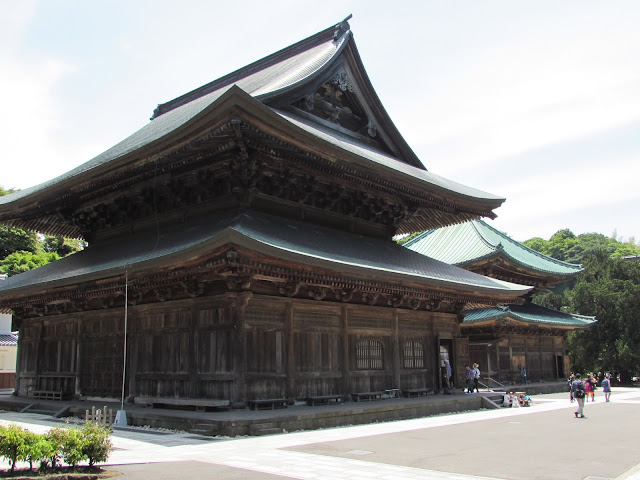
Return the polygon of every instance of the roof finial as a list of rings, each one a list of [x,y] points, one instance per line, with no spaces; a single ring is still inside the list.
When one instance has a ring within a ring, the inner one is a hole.
[[[352,14],[349,14],[344,20],[335,26],[335,29],[333,37],[334,41],[338,40],[343,34],[350,30],[350,27],[348,21],[352,18]]]

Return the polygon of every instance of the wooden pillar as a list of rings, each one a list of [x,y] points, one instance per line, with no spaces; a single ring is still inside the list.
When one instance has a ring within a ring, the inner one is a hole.
[[[342,370],[343,382],[342,384],[343,394],[348,396],[351,392],[350,358],[349,343],[349,328],[348,326],[349,322],[348,315],[349,311],[346,305],[343,305],[341,314],[342,320],[343,353],[342,364]]]
[[[401,377],[400,373],[401,369],[401,361],[399,339],[399,329],[398,312],[396,308],[393,309],[392,332],[392,351],[393,383],[393,388],[400,389],[401,387]]]
[[[245,320],[245,314],[246,308],[252,295],[250,291],[239,294],[227,294],[232,301],[233,309],[235,315],[234,356],[234,380],[232,404],[237,407],[242,407],[246,406],[247,399],[246,374],[248,365],[247,346],[247,326]]]
[[[84,324],[83,317],[80,315],[77,320],[76,343],[76,354],[75,377],[75,385],[74,394],[78,397],[82,396],[82,386],[81,382],[83,365],[84,364],[83,357],[83,350],[84,346],[82,340],[84,332]]]
[[[198,355],[203,353],[199,352],[198,343],[198,318],[199,312],[195,305],[192,303],[190,310],[190,317],[189,348],[187,365],[189,377],[189,396],[193,398],[197,398],[201,397],[198,386]]]
[[[141,336],[137,330],[138,321],[137,316],[137,310],[135,307],[135,303],[131,304],[131,301],[127,311],[128,318],[127,337],[128,341],[127,350],[127,366],[126,370],[127,380],[127,391],[126,398],[132,400],[139,395],[137,388],[137,383],[138,361],[139,356],[138,352],[139,344]]]
[[[18,330],[19,333],[18,336],[16,358],[16,365],[14,381],[14,394],[19,394],[20,390],[20,384],[21,372],[24,367],[26,367],[26,358],[23,359],[24,354],[23,339],[24,335],[20,333],[21,321],[20,323],[20,327],[16,328],[17,322],[14,313],[14,317],[12,319],[12,331]]]
[[[434,370],[436,373],[436,377],[434,380],[434,392],[440,392],[442,388],[442,378],[440,366],[441,362],[440,355],[440,334],[436,332],[435,339],[435,355],[431,355],[432,360],[435,360],[436,365]]]
[[[295,385],[295,376],[296,370],[295,366],[294,345],[294,317],[293,304],[290,300],[286,305],[285,310],[285,330],[287,337],[287,352],[286,375],[287,379],[286,388],[286,394],[287,398],[292,399],[296,398]]]
[[[41,359],[43,354],[42,350],[44,347],[43,338],[44,324],[44,320],[40,320],[39,324],[35,356],[35,370],[34,383],[33,388],[37,390],[42,387],[39,384],[39,380]]]

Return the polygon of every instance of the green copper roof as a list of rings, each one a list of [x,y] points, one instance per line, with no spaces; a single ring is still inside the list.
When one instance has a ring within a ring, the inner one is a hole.
[[[473,220],[465,223],[427,231],[408,242],[403,246],[422,254],[450,264],[465,267],[483,260],[501,257],[531,271],[558,276],[574,276],[583,270],[580,265],[567,263],[547,256],[533,250],[512,239],[481,220]]]
[[[475,309],[466,311],[463,323],[463,327],[477,324],[509,319],[519,322],[544,326],[570,328],[582,328],[587,327],[596,322],[595,317],[566,313],[546,308],[529,303],[521,305],[515,305],[491,307]]]

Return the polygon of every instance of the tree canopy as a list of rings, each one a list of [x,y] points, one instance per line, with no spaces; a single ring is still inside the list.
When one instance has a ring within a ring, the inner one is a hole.
[[[575,235],[567,228],[556,233],[548,241],[538,237],[523,242],[528,247],[557,259],[582,265],[584,270],[574,282],[560,286],[552,291],[535,295],[531,300],[535,303],[560,310],[565,309],[574,313],[596,317],[597,323],[586,330],[570,332],[567,336],[567,345],[573,368],[577,371],[607,371],[619,373],[624,381],[640,373],[640,275],[640,260],[623,257],[640,255],[640,248],[632,240],[623,243],[615,238],[594,233]]]
[[[22,229],[0,224],[0,273],[11,276],[46,264],[75,252],[84,248],[84,242],[80,240],[69,239],[61,236],[54,236],[42,235]],[[9,194],[16,191],[12,189],[6,190],[0,186],[0,196]]]
[[[549,240],[544,240],[538,236],[521,243],[532,249],[556,259],[571,263],[582,264],[585,259],[596,252],[603,250],[611,256],[616,257],[631,255],[640,255],[640,249],[633,239],[626,242],[619,241],[614,237],[607,237],[604,235],[596,233],[587,233],[576,236],[570,229],[564,229],[555,233]]]

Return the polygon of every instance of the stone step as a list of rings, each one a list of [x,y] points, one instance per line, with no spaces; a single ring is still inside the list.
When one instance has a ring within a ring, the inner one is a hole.
[[[194,428],[188,430],[192,433],[205,436],[212,436],[216,435],[219,429],[218,425],[214,423],[197,423]]]
[[[258,430],[257,430],[252,434],[256,436],[268,435],[279,434],[283,433],[283,432],[282,428],[266,428]]]
[[[50,410],[35,408],[31,408],[33,409],[29,409],[26,413],[31,413],[45,415],[54,416],[56,412],[55,410]]]
[[[267,422],[263,423],[254,423],[249,426],[249,430],[250,434],[256,436],[274,434],[278,433],[282,433],[282,428],[278,426],[273,422]]]

